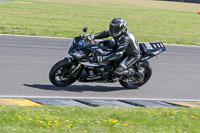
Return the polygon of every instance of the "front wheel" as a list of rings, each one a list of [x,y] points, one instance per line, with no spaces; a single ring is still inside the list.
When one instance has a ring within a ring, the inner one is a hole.
[[[77,77],[75,77],[70,73],[76,68],[77,64],[76,63],[65,61],[67,60],[62,60],[58,62],[51,68],[51,69],[49,73],[49,79],[53,85],[54,84],[56,86],[60,87],[64,87],[69,85],[73,83],[77,80]]]
[[[141,86],[145,84],[150,78],[152,74],[152,69],[150,65],[149,66],[149,62],[147,66],[141,66],[141,69],[137,72],[140,72],[135,74],[131,77],[128,77],[128,78],[124,80],[124,79],[119,81],[119,82],[123,87],[131,89],[136,89]]]

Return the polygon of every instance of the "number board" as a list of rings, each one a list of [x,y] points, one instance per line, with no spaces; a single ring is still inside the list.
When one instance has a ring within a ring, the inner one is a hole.
[[[166,49],[162,42],[151,42],[149,43],[141,43],[139,44],[142,51],[148,55],[157,55],[165,51]]]

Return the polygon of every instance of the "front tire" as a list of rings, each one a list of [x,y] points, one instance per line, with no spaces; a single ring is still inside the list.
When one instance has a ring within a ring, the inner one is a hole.
[[[58,87],[64,87],[69,85],[75,82],[78,79],[75,77],[71,76],[71,73],[73,70],[72,66],[75,65],[73,62],[69,62],[65,60],[60,60],[62,61],[57,62],[51,69],[49,73],[49,79],[52,84]]]
[[[149,66],[149,62],[147,66],[142,66],[142,67],[144,70],[144,75],[143,82],[137,83],[135,83],[131,81],[124,80],[120,80],[119,82],[123,87],[131,89],[138,89],[136,88],[140,87],[146,83],[150,78],[152,74],[152,69],[150,65]],[[131,78],[130,76],[129,78]]]

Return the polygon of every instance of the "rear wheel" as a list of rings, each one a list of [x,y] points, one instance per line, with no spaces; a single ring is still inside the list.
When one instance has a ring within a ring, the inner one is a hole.
[[[141,86],[145,84],[150,78],[152,74],[152,69],[150,65],[148,63],[148,66],[141,66],[141,69],[132,76],[125,79],[119,81],[119,82],[123,87],[131,89],[136,89]]]
[[[60,87],[64,87],[69,85],[73,83],[77,80],[77,77],[75,77],[70,73],[76,68],[77,64],[72,62],[67,62],[66,60],[62,60],[58,62],[51,68],[49,75],[49,79],[53,85],[54,84],[56,86]]]

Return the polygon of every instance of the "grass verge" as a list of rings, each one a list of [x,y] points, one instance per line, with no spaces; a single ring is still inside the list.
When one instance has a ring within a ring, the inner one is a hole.
[[[195,133],[200,131],[200,108],[139,108],[131,108],[123,107],[119,108],[105,107],[62,107],[56,106],[28,107],[0,106],[0,132],[5,133],[16,132],[14,133],[33,132],[38,133],[42,132],[55,133],[67,132],[78,133],[95,133],[99,132],[106,133],[110,133],[114,132],[119,133],[125,132],[150,133],[154,133],[156,132],[161,133],[188,132]]]
[[[192,45],[200,45],[200,15],[196,13],[200,8],[200,4],[184,3],[162,1],[144,0],[89,0],[86,2],[82,0],[77,0],[73,1],[67,0],[57,0],[53,1],[49,0],[19,0],[15,2],[0,1],[0,34],[13,34],[30,35],[45,36],[68,37],[73,37],[79,35],[83,27],[89,26],[89,32],[93,32],[96,33],[108,29],[109,23],[114,17],[122,17],[127,20],[128,27],[136,37],[138,41],[142,42],[161,41],[165,43],[183,44]]]

